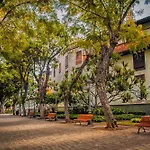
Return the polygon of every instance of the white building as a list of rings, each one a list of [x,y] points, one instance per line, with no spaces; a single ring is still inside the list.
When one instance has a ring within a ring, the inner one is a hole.
[[[115,51],[121,53],[121,59],[119,63],[123,61],[127,63],[130,69],[135,70],[135,74],[136,76],[145,80],[146,85],[147,89],[150,85],[150,48],[141,53],[137,55],[131,54],[129,51],[128,47],[124,44],[120,44],[116,47]],[[58,82],[58,83],[62,81],[65,73],[68,73],[69,76],[71,72],[73,67],[76,68],[80,67],[80,66],[83,62],[85,60],[86,56],[83,50],[80,50],[78,49],[66,54],[62,56],[61,54],[58,58],[59,63],[57,68],[53,68],[52,71],[52,81]],[[144,30],[150,31],[150,16],[146,17],[137,21],[137,24],[142,24]],[[148,89],[149,94],[148,95],[148,100],[150,100],[150,89]]]

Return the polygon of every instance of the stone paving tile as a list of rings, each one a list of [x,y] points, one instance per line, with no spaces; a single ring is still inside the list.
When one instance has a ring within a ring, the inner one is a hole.
[[[94,126],[82,126],[73,124],[67,124],[60,121],[49,121],[39,120],[34,118],[30,118],[10,115],[2,114],[0,116],[0,150],[150,150],[150,129],[145,133],[136,134],[138,128],[134,127],[120,126],[118,130],[108,130],[104,129],[104,124],[100,123],[94,123]]]

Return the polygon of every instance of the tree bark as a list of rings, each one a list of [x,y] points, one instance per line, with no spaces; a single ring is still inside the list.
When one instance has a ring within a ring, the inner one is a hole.
[[[21,117],[21,103],[19,103],[19,114]]]
[[[0,113],[3,114],[5,113],[5,110],[4,103],[1,102],[0,107]]]
[[[16,103],[13,103],[12,108],[13,115],[16,115]]]
[[[109,128],[113,128],[117,126],[116,123],[116,119],[115,119],[111,110],[109,102],[107,96],[106,87],[105,83],[108,69],[110,64],[110,59],[114,48],[116,44],[114,42],[111,47],[110,45],[110,48],[106,47],[107,46],[102,46],[102,49],[101,56],[97,64],[96,77],[96,87],[99,99],[100,99],[102,106],[104,109],[104,113],[106,121],[107,127]]]
[[[106,92],[105,79],[105,78],[102,74],[98,77],[100,77],[100,79],[98,83],[97,84],[97,89],[98,95],[100,99],[102,106],[104,109],[104,113],[106,121],[107,127],[110,128],[114,128],[116,125],[116,121],[111,110],[109,102],[107,98]]]
[[[22,97],[22,104],[23,116],[26,116],[25,101],[27,97],[28,89],[28,82],[25,82],[24,85],[24,93]]]
[[[40,118],[42,118],[43,119],[45,114],[43,113],[45,112],[44,103],[41,103],[40,106]]]
[[[65,99],[64,97],[64,105],[65,117],[65,121],[68,122],[70,121],[69,110],[68,106],[69,104],[67,95]]]

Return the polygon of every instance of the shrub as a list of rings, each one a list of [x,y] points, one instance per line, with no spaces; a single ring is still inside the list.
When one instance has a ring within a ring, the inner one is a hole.
[[[76,119],[78,116],[78,114],[70,114],[70,119]],[[64,119],[65,117],[65,115],[63,114],[57,114],[57,118]]]
[[[94,108],[92,111],[93,114],[96,115],[104,115],[104,111],[103,108]]]
[[[57,114],[64,114],[64,111],[57,111]]]
[[[115,118],[118,120],[131,120],[133,118],[141,118],[141,116],[140,115],[128,114],[124,114],[120,115],[115,115]]]
[[[119,108],[115,108],[111,107],[111,109],[114,115],[118,115],[125,114],[125,111]],[[104,111],[103,108],[94,108],[92,111],[93,114],[96,115],[104,115]]]
[[[128,114],[141,115],[142,116],[146,115],[146,113],[141,111],[137,112],[128,112]]]
[[[111,108],[114,115],[119,115],[126,114],[125,111],[119,108],[112,108],[114,107]]]
[[[76,119],[78,116],[78,114],[70,114],[70,119]]]
[[[132,118],[131,121],[133,123],[139,123],[141,120],[141,118]]]
[[[104,116],[95,115],[93,118],[93,121],[97,122],[101,122],[105,121],[105,120]]]
[[[74,107],[71,113],[76,114],[87,114],[88,112],[88,107],[86,106],[81,106],[83,107],[79,106],[78,107]]]
[[[59,118],[64,119],[65,117],[65,115],[63,114],[57,114],[57,118]]]

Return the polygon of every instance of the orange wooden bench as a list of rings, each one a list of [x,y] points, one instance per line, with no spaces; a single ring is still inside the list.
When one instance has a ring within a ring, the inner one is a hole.
[[[150,127],[150,116],[143,116],[141,119],[140,123],[136,124],[137,127],[138,125],[138,132],[136,133],[139,133],[141,128],[144,130],[145,133],[146,131],[144,127]]]
[[[56,113],[49,113],[45,118],[45,120],[55,120],[56,121],[57,120],[56,115]]]
[[[81,126],[82,121],[83,122],[87,122],[87,125],[93,124],[92,123],[93,114],[79,114],[77,119],[74,119],[75,124],[76,123],[79,122]]]
[[[31,117],[29,118],[34,117],[34,112],[30,111],[32,112],[29,112],[28,117]]]

